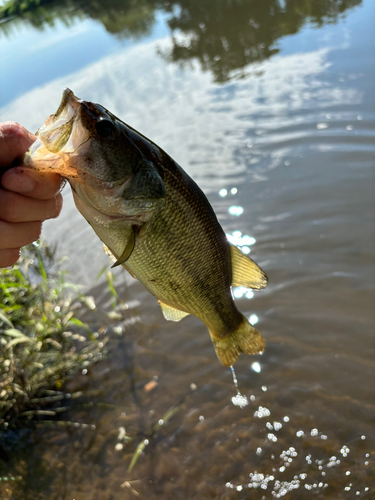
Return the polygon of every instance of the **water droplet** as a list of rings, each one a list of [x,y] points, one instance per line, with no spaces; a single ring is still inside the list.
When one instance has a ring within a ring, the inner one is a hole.
[[[353,130],[353,126],[352,125],[348,125],[344,128],[348,131],[349,131]]]
[[[227,189],[222,189],[219,191],[219,195],[222,197],[228,196],[227,195]]]
[[[288,416],[284,416],[283,420],[285,421],[283,422],[289,422],[290,418]]]
[[[316,127],[318,130],[322,130],[328,128],[328,124],[326,123],[318,123],[316,126]]]
[[[270,416],[271,413],[269,409],[265,407],[259,406],[258,411],[257,409],[254,413],[254,417],[262,418],[265,417]]]
[[[241,409],[249,404],[248,401],[247,397],[242,395],[243,394],[238,393],[237,395],[231,398],[232,402],[235,406],[239,406]]]
[[[350,451],[350,449],[345,445],[341,448],[340,452],[345,458]]]
[[[261,388],[263,392],[266,392],[267,390],[267,386],[262,386]]]
[[[243,253],[247,255],[248,254],[252,251],[251,250],[248,246],[243,246],[241,249]]]
[[[247,397],[242,395],[239,390],[238,383],[233,366],[230,367],[232,373],[233,381],[237,392],[237,396],[232,397],[232,402],[235,406],[239,406],[241,409],[249,404]]]
[[[233,195],[237,194],[238,190],[238,189],[234,187],[234,188],[231,189],[231,194]]]

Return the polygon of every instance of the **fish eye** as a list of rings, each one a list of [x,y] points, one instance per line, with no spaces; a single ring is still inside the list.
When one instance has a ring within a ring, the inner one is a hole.
[[[103,119],[97,122],[96,121],[95,127],[98,134],[103,138],[107,138],[111,136],[115,133],[116,129],[114,123],[113,125],[112,121],[105,119]]]

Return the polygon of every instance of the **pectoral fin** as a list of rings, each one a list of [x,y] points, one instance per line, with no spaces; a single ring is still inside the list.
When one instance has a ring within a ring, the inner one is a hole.
[[[160,305],[165,319],[171,321],[175,321],[175,322],[179,321],[186,316],[190,314],[189,313],[179,310],[168,305],[159,300],[158,301]]]
[[[230,244],[231,249],[232,269],[232,286],[242,286],[246,288],[259,289],[264,288],[267,284],[267,277],[261,268],[238,248],[237,246]]]
[[[134,249],[136,241],[136,236],[139,232],[139,230],[137,226],[132,226],[132,230],[131,235],[127,244],[122,254],[118,259],[113,266],[110,266],[113,268],[124,263],[125,262],[129,259]]]

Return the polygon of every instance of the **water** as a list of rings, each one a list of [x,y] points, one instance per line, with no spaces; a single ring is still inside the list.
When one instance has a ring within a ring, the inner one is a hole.
[[[84,404],[76,404],[63,418],[75,424],[48,428],[39,423],[35,432],[24,437],[27,448],[1,450],[0,476],[14,479],[0,482],[1,498],[64,500],[113,500],[137,497],[155,499],[296,499],[325,498],[334,500],[375,497],[374,442],[374,213],[375,50],[373,32],[375,13],[373,1],[313,2],[240,1],[236,2],[117,2],[96,3],[86,2],[52,3],[48,8],[0,24],[0,118],[17,120],[33,131],[57,108],[63,87],[68,86],[80,97],[99,102],[160,145],[185,168],[207,194],[225,230],[268,273],[269,285],[262,292],[234,289],[238,307],[264,335],[268,345],[262,356],[240,357],[235,367],[241,393],[250,403],[242,409],[232,404],[233,382],[228,370],[218,362],[205,327],[191,316],[176,324],[164,321],[156,300],[136,281],[116,269],[118,292],[128,305],[114,339],[108,359],[71,382],[67,390],[83,392]],[[61,255],[69,255],[68,265],[75,279],[90,289],[102,311],[111,310],[111,297],[103,281],[94,282],[103,265],[111,265],[87,223],[79,216],[66,189],[64,211],[58,220],[44,224],[45,236],[52,242],[58,242]],[[128,469],[138,445],[148,441],[130,473]]]
[[[233,378],[233,380],[237,395],[231,398],[233,405],[238,406],[241,408],[243,408],[249,404],[248,398],[242,394],[241,393],[239,389],[238,382],[233,366],[230,367]]]

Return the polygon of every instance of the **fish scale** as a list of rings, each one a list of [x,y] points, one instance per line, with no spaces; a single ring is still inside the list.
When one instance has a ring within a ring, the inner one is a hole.
[[[222,322],[222,327],[217,329],[224,334],[228,332],[228,324],[233,331],[243,318],[234,306],[230,291],[231,275],[231,265],[229,249],[225,235],[217,221],[216,216],[207,201],[206,210],[199,218],[195,216],[195,212],[199,212],[199,200],[204,196],[201,191],[199,197],[195,194],[199,188],[195,185],[195,191],[184,188],[176,177],[164,167],[163,179],[166,189],[166,205],[153,220],[144,237],[137,242],[135,249],[125,266],[145,285],[147,289],[161,301],[198,317],[205,323]],[[225,322],[219,319],[225,315]],[[185,230],[181,236],[181,226]],[[170,282],[174,283],[175,287],[170,286]]]

